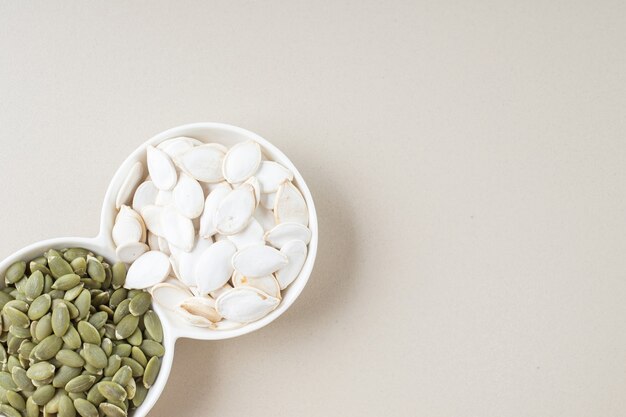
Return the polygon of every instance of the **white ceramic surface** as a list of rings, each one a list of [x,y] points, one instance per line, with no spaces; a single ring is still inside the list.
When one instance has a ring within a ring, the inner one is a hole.
[[[59,249],[70,247],[83,247],[101,255],[110,261],[116,261],[115,247],[110,234],[117,211],[115,207],[115,201],[118,191],[131,167],[137,161],[145,162],[147,145],[155,146],[164,140],[180,136],[192,137],[205,142],[218,142],[230,147],[236,143],[247,140],[253,140],[259,143],[267,158],[278,162],[290,169],[294,175],[294,182],[302,193],[308,205],[309,213],[309,227],[312,233],[307,259],[299,276],[283,293],[283,298],[278,308],[260,320],[232,330],[211,330],[192,326],[154,303],[153,308],[163,323],[165,353],[159,375],[144,402],[132,415],[136,417],[145,417],[158,399],[165,386],[171,370],[175,349],[175,341],[180,338],[188,338],[202,340],[218,340],[231,338],[246,334],[263,327],[275,320],[291,306],[304,288],[312,271],[316,256],[318,241],[318,224],[314,203],[310,192],[298,170],[284,154],[265,139],[256,134],[241,128],[221,123],[195,123],[172,128],[155,136],[136,149],[122,164],[115,174],[107,190],[102,208],[99,234],[94,238],[83,238],[73,237],[49,239],[32,244],[12,254],[0,263],[0,276],[4,275],[6,268],[16,261],[31,259],[40,255],[49,248]]]

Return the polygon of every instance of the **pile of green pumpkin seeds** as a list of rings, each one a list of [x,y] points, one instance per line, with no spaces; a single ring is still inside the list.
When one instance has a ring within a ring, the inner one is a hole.
[[[70,417],[127,416],[129,411],[141,405],[159,373],[160,359],[164,354],[162,326],[158,317],[151,309],[151,294],[141,290],[127,290],[124,286],[127,268],[122,262],[110,266],[101,257],[81,248],[71,248],[58,251],[52,250],[29,262],[16,262],[7,269],[4,278],[6,287],[0,291],[0,413],[9,417],[32,417],[47,416]]]

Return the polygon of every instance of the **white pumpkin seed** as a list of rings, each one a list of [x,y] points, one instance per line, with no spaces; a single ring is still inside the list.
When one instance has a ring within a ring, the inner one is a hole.
[[[282,298],[280,286],[274,275],[269,275],[261,277],[247,277],[236,271],[235,272],[232,277],[232,281],[235,288],[240,287],[244,287],[246,286],[256,288],[265,293],[273,297],[280,299]]]
[[[136,162],[131,168],[128,174],[120,188],[117,195],[116,200],[116,208],[119,209],[123,205],[127,205],[131,200],[133,193],[141,181],[144,175],[144,165],[140,162]]]
[[[283,245],[281,251],[287,258],[289,263],[285,266],[276,272],[275,276],[279,283],[281,290],[284,289],[292,283],[298,276],[306,260],[307,254],[308,252],[306,244],[302,241],[298,240],[294,240]]]
[[[166,206],[161,213],[162,236],[167,240],[169,244],[177,247],[187,252],[192,250],[194,242],[195,229],[191,220],[178,212],[176,208],[172,206]]]
[[[261,205],[256,208],[256,209],[253,215],[256,220],[260,223],[264,230],[264,231],[268,231],[272,229],[276,225],[274,215],[272,211],[268,209]]]
[[[192,325],[197,327],[210,328],[215,328],[215,324],[211,321],[205,317],[189,313],[185,308],[184,310],[181,306],[177,306],[174,311],[179,314],[179,316]]]
[[[265,194],[276,192],[281,184],[286,181],[293,181],[293,174],[288,169],[277,163],[272,161],[263,161],[255,175],[257,178],[261,186],[261,192]]]
[[[160,247],[159,236],[149,231],[147,237],[147,243],[151,251],[152,250],[160,250]]]
[[[264,207],[270,210],[274,209],[275,202],[277,193],[275,192],[273,193],[261,194],[260,204]]]
[[[247,185],[251,186],[254,192],[255,198],[255,205],[257,206],[259,205],[261,200],[261,196],[260,185],[256,177],[251,177],[243,183],[242,186]]]
[[[249,223],[256,206],[254,192],[251,186],[247,185],[231,191],[221,202],[215,214],[214,221],[216,230],[220,233],[226,235],[231,235],[239,232],[245,228]]]
[[[177,171],[170,157],[164,152],[152,146],[147,146],[147,158],[148,170],[153,183],[159,190],[169,190],[173,189],[177,181]]]
[[[142,208],[141,215],[148,230],[154,234],[158,236],[163,236],[164,232],[162,222],[162,216],[163,208],[155,205],[149,205]]]
[[[121,245],[116,248],[116,254],[119,261],[126,263],[131,263],[135,261],[142,255],[151,249],[145,244],[141,242],[130,242],[125,244]]]
[[[139,185],[139,186],[135,192],[132,202],[132,207],[136,212],[140,213],[143,208],[148,205],[153,205],[156,203],[156,199],[159,192],[159,190],[152,181],[146,181]]]
[[[177,137],[170,139],[166,140],[158,145],[157,148],[165,152],[169,156],[173,159],[177,157],[195,146],[199,142],[195,139],[190,138],[186,137]]]
[[[131,289],[143,289],[151,287],[165,280],[170,272],[170,264],[168,256],[158,251],[149,251],[139,257],[129,268],[127,274],[125,287]]]
[[[199,181],[210,182],[219,182],[223,180],[222,167],[222,163],[224,156],[224,152],[219,148],[209,144],[195,147],[178,156],[175,160],[176,164],[179,168]]]
[[[264,239],[271,245],[280,250],[288,241],[297,240],[303,241],[307,246],[311,238],[311,232],[309,228],[299,223],[291,222],[285,222],[277,225],[265,234]]]
[[[227,236],[228,240],[234,243],[238,250],[250,245],[256,244],[260,244],[264,243],[264,231],[261,225],[256,219],[252,218],[249,224],[245,229],[238,233],[233,235]]]
[[[153,298],[157,303],[168,310],[173,311],[185,300],[193,296],[193,295],[188,288],[178,281],[168,279],[166,282],[160,283],[151,288],[150,291]]]
[[[200,219],[199,233],[201,237],[209,238],[215,234],[216,232],[214,220],[218,208],[223,199],[230,193],[231,189],[223,186],[222,186],[220,182],[220,186],[216,187],[207,197],[204,204],[204,211]]]
[[[261,162],[261,150],[259,144],[253,141],[247,141],[235,145],[227,152],[223,160],[223,175],[226,180],[231,183],[240,183],[245,181],[257,171]]]
[[[257,320],[265,316],[275,309],[281,301],[276,298],[272,297],[253,287],[239,287],[228,291],[221,295],[216,301],[216,311],[225,318],[236,322],[247,323]]]
[[[198,236],[195,240],[194,248],[190,252],[186,252],[175,247],[172,247],[172,255],[175,261],[177,270],[177,276],[186,286],[196,286],[196,280],[195,269],[198,262],[204,251],[210,247],[213,243],[212,239],[205,239]]]
[[[178,182],[173,191],[173,197],[174,203],[179,212],[185,216],[191,219],[197,218],[202,214],[204,206],[204,193],[202,188],[196,180],[183,172],[179,177]]]
[[[142,237],[144,237],[145,230],[145,226],[142,220],[133,214],[131,213],[136,213],[129,207],[124,205],[121,208],[116,218],[116,220],[112,230],[112,235],[114,242],[117,246],[132,242],[137,242],[142,241]]]
[[[184,310],[193,315],[203,317],[210,321],[214,323],[220,321],[222,318],[215,309],[215,300],[209,297],[192,297],[185,300],[180,304],[180,308]]]
[[[282,253],[271,247],[260,244],[246,247],[236,253],[231,260],[234,268],[245,276],[254,277],[258,277],[271,274],[287,265],[287,257]]]
[[[200,256],[195,267],[195,271],[196,285],[200,294],[207,294],[218,289],[226,284],[232,275],[233,269],[231,260],[236,251],[235,245],[231,242],[226,240],[215,243],[205,250]]]
[[[287,222],[296,222],[308,226],[309,217],[307,205],[300,191],[290,182],[285,182],[280,186],[276,196],[274,211],[275,219],[277,224]]]

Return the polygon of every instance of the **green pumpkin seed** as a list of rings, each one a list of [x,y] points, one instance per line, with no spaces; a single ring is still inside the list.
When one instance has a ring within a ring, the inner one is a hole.
[[[125,288],[119,288],[113,292],[110,298],[109,304],[111,308],[116,308],[119,304],[120,303],[127,298],[128,290]]]
[[[72,399],[66,395],[62,395],[58,402],[58,408],[57,417],[76,417],[76,411],[74,407]]]
[[[26,416],[29,417],[39,417],[39,413],[40,413],[39,407],[32,399],[32,397],[29,397],[26,402]]]
[[[4,306],[3,312],[8,318],[11,324],[20,327],[25,328],[30,326],[30,320],[26,314],[16,308],[9,306]]]
[[[99,409],[103,414],[104,416],[111,417],[127,417],[127,412],[125,411],[121,408],[111,403],[102,403],[99,405]]]
[[[141,316],[145,314],[151,306],[152,298],[150,294],[146,292],[141,292],[132,298],[129,304],[129,310],[132,315],[137,316]]]
[[[16,392],[12,391],[8,391],[6,394],[9,404],[14,408],[19,411],[25,411],[26,407],[25,400],[21,395]]]
[[[18,358],[15,356],[10,356],[8,359],[6,368],[10,374],[11,373],[12,373],[14,368],[17,367],[23,367],[20,362]]]
[[[65,334],[62,338],[63,342],[66,344],[68,349],[74,350],[80,348],[82,343],[80,336],[78,332],[74,326],[70,324]]]
[[[72,350],[64,349],[59,351],[56,355],[56,359],[63,365],[78,368],[84,366],[85,360],[77,353]]]
[[[89,322],[94,328],[98,329],[102,328],[106,323],[108,316],[106,312],[97,312],[90,317]]]
[[[162,325],[159,318],[158,318],[157,314],[152,311],[147,311],[144,317],[144,323],[146,331],[151,339],[157,342],[161,343],[163,339],[163,332]]]
[[[87,263],[85,258],[79,257],[70,262],[70,264],[72,268],[74,273],[82,277],[86,275],[87,269]]]
[[[49,270],[46,265],[33,261],[32,260],[29,264],[29,269],[31,273],[40,272],[44,275],[52,273]]]
[[[98,417],[99,413],[96,407],[90,402],[86,400],[82,399],[74,399],[74,406],[76,410],[80,416],[85,417]]]
[[[7,308],[11,307],[12,308],[16,309],[24,313],[27,313],[29,306],[29,304],[22,300],[18,300],[16,299],[10,301],[6,303],[4,307]]]
[[[22,417],[22,414],[17,410],[9,405],[4,404],[0,404],[0,413],[1,413],[7,417]]]
[[[91,303],[91,295],[89,291],[85,289],[83,289],[75,300],[74,303],[79,312],[79,317],[82,321],[88,316]]]
[[[130,299],[126,299],[121,302],[120,303],[115,310],[114,314],[113,319],[114,324],[118,324],[123,318],[130,314],[129,306],[131,301]]]
[[[109,306],[105,305],[101,305],[97,308],[102,312],[103,312],[107,313],[108,317],[113,317],[114,313],[114,312]]]
[[[86,249],[82,248],[69,248],[63,255],[64,259],[66,259],[69,263],[78,258],[81,258],[86,259],[88,255],[89,256],[93,255],[91,252]]]
[[[113,344],[111,340],[107,338],[105,338],[102,340],[101,347],[107,356],[111,356],[111,355],[113,351]]]
[[[54,397],[56,389],[51,385],[45,385],[36,389],[31,398],[32,398],[35,403],[40,406],[44,405]]]
[[[28,369],[26,375],[32,380],[36,380],[38,381],[45,380],[53,376],[55,372],[55,366],[47,362],[41,362],[34,364]]]
[[[52,382],[52,385],[57,388],[61,388],[65,387],[68,382],[74,378],[80,375],[82,371],[82,368],[76,367],[72,367],[63,365],[58,369],[56,374]]]
[[[2,291],[0,291],[0,311],[9,301],[13,301],[15,299],[11,295]]]
[[[98,389],[98,384],[96,384],[88,391],[86,399],[96,406],[105,401],[106,401],[106,398],[102,395]]]
[[[102,369],[106,367],[108,362],[107,358],[105,353],[100,346],[88,343],[83,344],[83,356],[87,363],[95,368]]]
[[[66,385],[64,389],[69,393],[84,392],[88,390],[93,386],[96,381],[96,377],[92,375],[80,375],[70,380]]]
[[[136,386],[136,392],[134,397],[132,400],[132,402],[135,407],[139,407],[144,401],[147,395],[148,389],[146,388],[141,384],[140,384]]]
[[[54,289],[65,291],[69,290],[77,286],[81,281],[80,276],[72,272],[68,274],[62,276],[57,279],[52,286],[53,290]]]
[[[38,320],[48,313],[52,303],[52,300],[49,294],[42,294],[33,300],[28,310],[28,317],[32,320]]]
[[[126,384],[125,389],[127,393],[127,400],[131,400],[135,397],[136,393],[137,386],[135,380],[131,379],[127,385]]]
[[[27,375],[27,371],[20,367],[14,367],[11,373],[13,381],[18,389],[22,391],[30,391],[35,389],[31,382],[31,379]]]
[[[63,298],[65,294],[65,291],[59,290],[52,290],[48,292],[52,300],[64,299]]]
[[[115,335],[118,340],[127,338],[133,334],[137,329],[139,322],[139,318],[135,316],[131,315],[126,315],[117,325],[115,331]]]
[[[11,265],[7,270],[5,274],[5,280],[6,284],[13,284],[18,281],[23,277],[26,270],[26,261],[18,261]]]
[[[160,357],[164,355],[165,351],[164,347],[159,343],[154,341],[148,340],[144,340],[140,346],[141,350],[145,353],[146,356],[151,357],[155,356]]]
[[[132,349],[131,345],[125,343],[121,343],[121,344],[116,345],[113,350],[113,353],[121,357],[130,357]]]
[[[84,321],[78,322],[78,326],[77,330],[83,342],[93,344],[100,345],[101,341],[100,335],[95,327],[88,322]]]
[[[144,387],[149,388],[153,385],[159,375],[159,371],[161,368],[161,361],[154,355],[150,360],[146,366],[146,369],[143,375],[143,383]]]
[[[16,391],[18,388],[11,375],[9,372],[3,372],[5,371],[1,372],[0,373],[0,387],[8,391]]]
[[[55,357],[55,356],[61,348],[63,344],[63,340],[55,335],[50,335],[44,339],[34,348],[32,352],[35,357],[40,360],[45,361]]]
[[[102,283],[100,283],[90,278],[84,278],[81,280],[84,285],[85,288],[90,289],[98,289],[102,288]]]
[[[126,265],[120,262],[116,263],[112,266],[112,288],[117,289],[124,286],[126,280],[126,276],[127,272]]]
[[[110,296],[108,292],[104,291],[105,292],[95,292],[100,290],[93,290],[92,297],[92,305],[95,307],[99,307],[100,305],[104,305],[108,304]]]
[[[67,331],[70,324],[70,314],[68,308],[66,304],[59,304],[54,307],[52,314],[52,318],[51,322],[53,331],[56,336],[60,337],[64,336]]]
[[[110,381],[101,381],[98,385],[98,390],[107,400],[112,401],[121,402],[125,400],[127,395],[126,391],[122,386],[114,382]]]
[[[133,375],[133,377],[139,377],[143,376],[144,372],[144,369],[138,362],[131,358],[127,357],[122,357],[122,365],[125,365],[130,367],[132,371]]]
[[[81,293],[84,287],[84,283],[80,283],[80,284],[73,288],[67,291],[63,297],[64,300],[71,302],[75,300]]]
[[[52,334],[51,317],[51,313],[48,313],[41,318],[38,322],[35,330],[36,338],[41,341],[47,337]]]
[[[133,334],[127,338],[127,341],[133,346],[140,346],[143,340],[142,334],[139,328],[137,328]]]
[[[36,298],[41,295],[44,288],[44,274],[40,271],[35,271],[27,280],[24,289],[24,294],[28,300],[32,301]]]
[[[52,290],[52,286],[54,282],[54,280],[51,275],[47,274],[46,276],[45,274],[44,285],[44,293],[48,293]]]
[[[108,358],[108,362],[107,365],[104,370],[104,376],[107,377],[111,377],[120,369],[121,363],[121,357],[120,357],[116,355],[112,355],[112,356]]]
[[[97,282],[101,283],[105,281],[106,275],[104,268],[102,264],[98,259],[88,255],[87,260],[87,272],[89,276]]]
[[[146,356],[140,348],[134,345],[131,351],[131,358],[137,361],[141,366],[145,368],[148,362],[148,360]]]
[[[74,272],[70,264],[66,260],[59,256],[51,256],[48,260],[48,266],[52,274],[53,278],[58,279],[66,275],[71,274]]]
[[[11,335],[18,338],[25,339],[30,337],[30,324],[27,328],[19,327],[14,326],[16,325],[11,325],[8,330]]]
[[[126,386],[132,378],[132,370],[129,366],[125,365],[124,365],[115,373],[112,379],[112,381],[122,386]]]

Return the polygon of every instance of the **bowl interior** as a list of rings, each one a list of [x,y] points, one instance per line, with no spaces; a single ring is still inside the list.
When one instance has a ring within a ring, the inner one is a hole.
[[[192,326],[175,315],[167,313],[168,318],[175,326],[174,330],[179,337],[185,337],[197,339],[212,340],[231,338],[254,331],[272,322],[291,306],[305,286],[311,273],[317,252],[318,236],[318,228],[317,217],[313,200],[310,192],[302,176],[290,160],[277,148],[260,136],[244,129],[225,124],[213,123],[197,123],[174,128],[161,133],[150,139],[133,152],[122,164],[116,173],[108,189],[103,206],[101,225],[101,235],[108,240],[107,244],[113,248],[110,235],[117,211],[115,207],[115,198],[117,193],[133,164],[139,161],[146,162],[146,149],[147,145],[155,146],[167,139],[183,136],[194,138],[207,143],[212,142],[220,143],[229,147],[237,143],[248,140],[253,140],[259,143],[266,157],[283,165],[292,171],[294,175],[294,183],[301,191],[307,203],[309,212],[309,227],[312,233],[312,238],[308,250],[308,255],[302,270],[298,277],[283,293],[283,298],[277,309],[262,319],[235,329],[223,330],[213,330]]]
[[[105,244],[98,238],[93,239],[77,238],[58,238],[38,242],[28,246],[14,253],[5,259],[0,264],[0,277],[3,276],[7,268],[16,261],[33,259],[41,255],[49,249],[60,249],[72,247],[82,247],[102,256],[109,262],[115,258],[115,252],[110,245]],[[171,369],[174,353],[174,346],[177,335],[173,330],[173,324],[169,321],[167,316],[155,302],[152,307],[162,321],[164,334],[163,344],[165,348],[165,353],[161,360],[162,362],[161,369],[155,383],[150,389],[146,398],[141,406],[132,412],[131,416],[138,417],[145,416],[155,403],[163,390],[167,381]],[[4,287],[3,279],[0,286]]]

